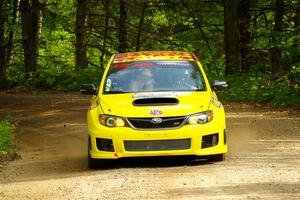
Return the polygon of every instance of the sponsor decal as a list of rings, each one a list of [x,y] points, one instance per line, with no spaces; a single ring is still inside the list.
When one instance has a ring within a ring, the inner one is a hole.
[[[165,66],[190,66],[190,63],[186,61],[160,61],[156,63],[158,64],[156,65]]]
[[[181,125],[179,124],[182,122],[179,121],[177,121],[172,124],[175,126]]]
[[[115,69],[117,69],[128,68],[129,66],[129,64],[116,64],[112,67]]]
[[[221,108],[222,107],[222,103],[220,101],[218,107],[219,108]]]
[[[222,106],[221,102],[216,100],[212,97],[211,99],[211,103],[215,106],[219,108],[223,107]]]
[[[156,115],[154,116],[161,115],[163,114],[163,111],[157,110],[151,110],[150,113],[150,115]]]
[[[109,77],[106,81],[105,91],[107,92],[110,91],[112,84],[111,78],[110,80]]]
[[[178,95],[177,92],[158,92],[154,93],[141,93],[135,94],[131,97],[134,98],[149,98],[164,97],[176,97]],[[182,94],[181,92],[180,94]]]
[[[189,60],[194,60],[191,54],[186,52],[169,52],[165,51],[167,52],[138,52],[130,53],[116,54],[116,55],[113,62],[115,63],[122,62],[128,62],[138,60],[143,60],[151,58],[160,57],[165,57],[166,59],[170,59]]]
[[[98,99],[95,103],[92,103],[89,109],[92,110],[95,108],[97,108],[100,104]]]
[[[214,105],[215,100],[212,96],[211,100],[211,104],[212,102]]]

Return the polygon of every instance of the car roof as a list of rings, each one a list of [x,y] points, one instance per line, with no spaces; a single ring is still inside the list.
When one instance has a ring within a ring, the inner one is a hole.
[[[155,60],[188,60],[186,61],[196,60],[196,56],[192,53],[177,51],[145,51],[141,52],[132,52],[115,54],[113,61],[113,63],[119,63],[136,61]]]

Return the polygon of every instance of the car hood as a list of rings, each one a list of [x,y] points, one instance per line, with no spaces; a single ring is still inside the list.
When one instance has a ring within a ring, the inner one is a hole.
[[[159,117],[182,116],[189,115],[191,114],[208,110],[210,102],[210,93],[202,91],[200,92],[160,92],[150,93],[152,92],[144,93],[137,93],[115,94],[106,94],[100,96],[100,104],[102,109],[105,114],[107,114],[125,117],[152,117],[156,116]],[[132,103],[138,99],[148,99],[150,98],[168,98],[177,99],[179,103],[172,105],[141,105],[137,106]]]

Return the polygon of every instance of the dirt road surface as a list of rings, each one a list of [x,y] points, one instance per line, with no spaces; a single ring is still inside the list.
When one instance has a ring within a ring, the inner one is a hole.
[[[0,168],[0,199],[271,199],[300,199],[300,112],[277,111],[266,108],[254,108],[239,104],[226,106],[229,141],[229,151],[225,162],[211,163],[202,160],[178,157],[142,159],[127,159],[116,162],[109,169],[88,171],[86,157],[87,132],[86,123],[86,112],[89,102],[89,96],[41,94],[37,95],[23,94],[0,94],[0,117],[9,111],[15,120],[19,121],[19,153],[22,159],[8,163]]]

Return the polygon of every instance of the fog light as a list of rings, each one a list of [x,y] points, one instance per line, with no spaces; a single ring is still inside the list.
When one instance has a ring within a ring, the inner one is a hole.
[[[107,151],[114,152],[113,142],[112,139],[106,139],[100,138],[96,138],[97,149],[100,151]]]
[[[217,132],[216,134],[206,135],[202,137],[202,143],[201,148],[207,148],[212,147],[217,145],[219,141],[219,135]]]

